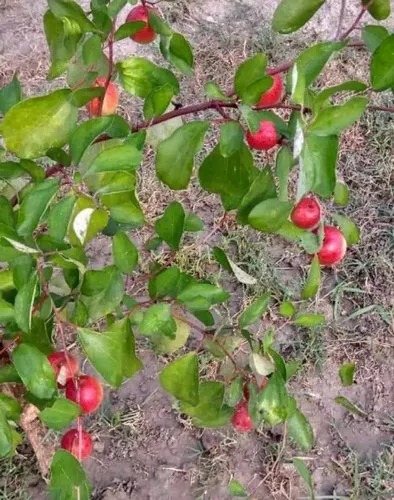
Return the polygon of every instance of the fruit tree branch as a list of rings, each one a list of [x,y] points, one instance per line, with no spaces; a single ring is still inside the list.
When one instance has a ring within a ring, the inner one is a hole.
[[[374,1],[375,0],[370,0],[370,1],[363,5],[362,6],[359,13],[354,21],[350,27],[340,36],[339,40],[344,40],[348,38],[348,37],[357,26],[367,10],[371,6]]]

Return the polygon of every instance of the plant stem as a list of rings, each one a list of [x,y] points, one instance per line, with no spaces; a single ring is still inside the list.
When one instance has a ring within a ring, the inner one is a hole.
[[[337,30],[335,36],[335,40],[338,40],[340,37],[340,33],[341,35],[343,21],[346,8],[346,0],[341,0],[341,7],[338,22]]]
[[[373,2],[375,0],[370,0],[369,2],[362,6],[360,11],[356,18],[352,24],[339,38],[341,40],[345,40],[354,30],[358,25],[360,21],[366,12]]]

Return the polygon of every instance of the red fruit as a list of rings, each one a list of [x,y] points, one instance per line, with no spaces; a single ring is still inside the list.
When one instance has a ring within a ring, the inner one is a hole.
[[[80,405],[84,413],[90,413],[95,411],[100,405],[103,399],[103,388],[99,381],[94,377],[87,375],[82,375],[76,379],[75,384],[73,379],[67,380],[65,392],[66,398]]]
[[[80,460],[88,458],[92,454],[93,446],[92,439],[89,433],[84,430],[71,429],[62,436],[61,443],[61,447],[66,450],[73,454],[76,458]]]
[[[67,354],[63,351],[59,351],[48,355],[48,360],[52,367],[54,371],[56,380],[59,387],[64,387],[67,381],[78,373],[79,369],[78,363],[76,359],[72,356]]]
[[[253,423],[249,415],[248,408],[248,403],[245,401],[241,401],[243,402],[238,403],[235,409],[231,422],[235,430],[239,432],[247,432],[253,429]]]
[[[321,208],[319,202],[313,197],[306,197],[301,199],[293,209],[291,215],[291,219],[294,224],[300,228],[307,230],[313,230],[319,225],[321,217]]]
[[[129,37],[137,43],[144,44],[148,44],[155,40],[157,35],[154,31],[149,24],[149,10],[157,14],[157,10],[151,7],[146,6],[142,5],[138,5],[131,10],[126,18],[126,22],[137,21],[142,21],[147,23],[147,25]]]
[[[274,124],[270,121],[261,121],[260,126],[258,131],[254,133],[248,130],[246,134],[246,139],[250,147],[254,149],[261,150],[268,150],[278,144],[279,140],[279,136],[276,129]]]
[[[257,107],[273,106],[281,102],[283,98],[284,90],[284,86],[281,77],[277,74],[271,75],[273,79],[273,83],[269,90],[263,93],[257,105]]]
[[[119,100],[119,93],[118,89],[116,85],[110,81],[106,90],[103,102],[101,113],[102,116],[109,115],[114,113],[117,107]],[[91,100],[86,106],[90,116],[100,116],[100,98],[97,97]],[[96,79],[92,87],[105,87],[106,81],[107,79],[104,77],[100,77]]]
[[[331,226],[324,226],[324,237],[322,246],[319,252],[317,253],[319,261],[321,265],[330,266],[334,265],[338,263],[342,260],[345,255],[347,247],[346,239],[343,235],[340,230],[335,227]]]

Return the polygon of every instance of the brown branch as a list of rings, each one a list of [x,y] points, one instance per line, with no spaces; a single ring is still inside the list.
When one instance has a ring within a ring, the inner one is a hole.
[[[362,6],[360,11],[356,18],[352,24],[339,38],[340,40],[344,40],[348,38],[348,37],[352,32],[358,25],[365,13],[372,4],[374,0],[370,0],[369,2]]]
[[[373,105],[369,105],[367,108],[367,109],[372,110],[381,111],[385,112],[394,113],[394,106],[389,107]]]
[[[337,30],[335,35],[335,39],[338,40],[340,37],[340,33],[341,35],[343,21],[346,8],[346,0],[341,0],[341,5],[340,14],[339,14]]]

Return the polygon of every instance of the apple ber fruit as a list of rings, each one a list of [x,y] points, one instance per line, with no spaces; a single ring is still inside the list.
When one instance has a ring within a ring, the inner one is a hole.
[[[260,99],[256,107],[258,108],[270,106],[274,106],[282,101],[284,93],[284,87],[282,79],[278,74],[273,75],[269,75],[274,79],[272,85],[267,91],[262,94]]]
[[[249,129],[246,134],[246,138],[247,142],[251,148],[258,150],[268,150],[272,148],[278,144],[279,140],[279,136],[275,126],[273,122],[265,120],[260,122],[259,130],[256,132],[251,132]]]
[[[80,460],[88,458],[91,454],[93,449],[93,444],[91,436],[86,430],[73,428],[64,434],[61,440],[61,447],[66,450],[72,454],[78,459]]]
[[[322,246],[317,254],[320,264],[324,266],[332,266],[340,262],[346,254],[347,246],[346,240],[344,236],[340,230],[333,226],[324,226],[324,234]]]
[[[136,32],[129,37],[137,43],[144,44],[149,44],[155,40],[157,35],[150,25],[149,22],[149,11],[157,13],[157,10],[151,7],[144,5],[138,5],[131,10],[127,16],[126,22],[139,21],[144,21],[147,25]]]
[[[305,197],[298,202],[293,209],[290,217],[293,223],[298,227],[307,230],[311,230],[316,229],[320,222],[321,218],[321,208],[319,203],[316,198],[312,196],[307,196],[309,197]]]
[[[231,422],[235,430],[239,432],[249,432],[254,428],[253,423],[249,415],[248,408],[248,402],[244,400],[240,402],[236,405],[234,413],[232,417]]]
[[[103,399],[103,388],[99,381],[94,377],[87,375],[82,375],[75,379],[69,379],[66,384],[65,394],[66,398],[80,405],[84,413],[92,413],[99,407]]]
[[[79,368],[78,362],[74,357],[69,354],[66,355],[65,351],[58,351],[60,352],[55,352],[48,355],[48,360],[52,367],[54,371],[57,384],[60,389],[65,386],[66,382],[74,376],[78,374]]]
[[[109,115],[114,113],[118,105],[119,99],[119,91],[116,85],[111,81],[110,81],[104,96],[103,105],[100,114],[100,110],[101,98],[99,97],[94,98],[86,105],[87,109],[90,116],[104,116]],[[106,81],[107,79],[104,77],[100,77],[96,79],[92,87],[105,87]]]

